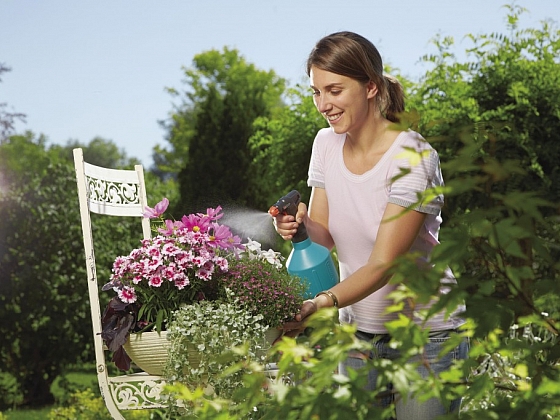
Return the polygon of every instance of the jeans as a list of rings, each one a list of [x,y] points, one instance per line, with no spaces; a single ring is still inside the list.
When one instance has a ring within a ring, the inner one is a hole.
[[[467,358],[470,343],[466,339],[458,346],[442,357],[438,358],[441,349],[452,331],[436,331],[429,334],[429,341],[424,348],[424,354],[414,357],[410,362],[425,360],[429,361],[429,369],[421,363],[416,369],[423,378],[428,377],[430,369],[436,375],[450,368],[454,360]],[[381,406],[385,407],[394,402],[397,420],[428,420],[444,414],[458,411],[461,403],[461,397],[455,400],[448,406],[444,406],[436,397],[422,403],[408,396],[405,401],[391,394],[382,400]],[[390,336],[386,334],[370,334],[358,331],[356,335],[360,340],[373,341],[374,351],[367,355],[350,355],[339,367],[341,373],[348,376],[347,367],[354,369],[360,369],[366,364],[365,357],[393,360],[399,358],[399,350],[389,347]],[[374,390],[377,382],[377,371],[373,369],[369,371],[366,390]],[[388,390],[393,389],[389,383]]]

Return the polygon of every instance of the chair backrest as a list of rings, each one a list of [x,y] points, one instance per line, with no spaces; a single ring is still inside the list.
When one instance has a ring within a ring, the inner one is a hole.
[[[88,282],[88,290],[90,303],[97,373],[100,389],[108,409],[114,418],[122,418],[111,395],[113,392],[110,388],[111,380],[108,373],[103,342],[101,335],[101,311],[99,297],[99,287],[96,274],[96,266],[91,219],[91,213],[114,216],[122,216],[137,217],[142,224],[143,236],[148,239],[151,235],[149,219],[143,217],[142,214],[147,203],[143,169],[142,165],[136,165],[134,170],[120,170],[104,168],[90,164],[84,161],[82,149],[78,148],[73,150],[80,209]]]

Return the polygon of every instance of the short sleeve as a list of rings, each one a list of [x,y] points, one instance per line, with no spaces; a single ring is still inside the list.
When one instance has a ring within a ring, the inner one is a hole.
[[[441,189],[436,190],[444,185],[440,165],[439,157],[436,151],[430,147],[416,152],[410,150],[407,157],[401,157],[396,160],[395,170],[390,181],[388,202],[412,209],[423,213],[434,214],[436,215],[440,213],[444,200]]]
[[[315,139],[313,144],[308,174],[308,178],[307,183],[309,187],[314,187],[325,188],[325,182],[324,161],[325,151],[321,149],[320,145],[321,143],[319,139],[319,132]]]

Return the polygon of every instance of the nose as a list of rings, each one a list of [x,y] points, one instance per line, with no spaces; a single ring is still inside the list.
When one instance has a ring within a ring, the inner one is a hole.
[[[324,113],[329,111],[331,107],[331,105],[329,101],[328,100],[326,95],[319,95],[315,97],[315,103],[316,107],[320,113]]]

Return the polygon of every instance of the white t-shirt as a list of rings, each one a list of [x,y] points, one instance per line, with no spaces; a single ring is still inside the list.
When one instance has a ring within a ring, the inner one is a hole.
[[[319,131],[314,141],[309,171],[308,185],[325,189],[328,201],[329,217],[329,230],[334,240],[338,256],[341,281],[367,263],[376,240],[377,232],[387,203],[392,203],[428,214],[423,226],[410,251],[420,252],[428,263],[431,249],[438,243],[438,234],[441,221],[441,209],[444,197],[440,195],[427,202],[419,202],[419,195],[427,189],[443,185],[438,154],[417,132],[404,131],[399,134],[389,149],[372,169],[361,175],[356,175],[348,170],[343,161],[343,146],[347,135],[334,133],[329,127]],[[360,301],[340,310],[340,322],[357,324],[359,330],[369,333],[386,333],[385,322],[398,318],[396,313],[385,314],[385,308],[393,302],[385,296],[395,289],[396,285],[387,285]],[[465,321],[454,315],[445,319],[442,312],[431,318],[425,326],[434,331],[456,328]],[[442,283],[456,282],[450,270]],[[405,305],[404,314],[414,315],[411,308]],[[426,308],[431,305],[417,305],[416,310]],[[465,309],[458,307],[457,313]]]

